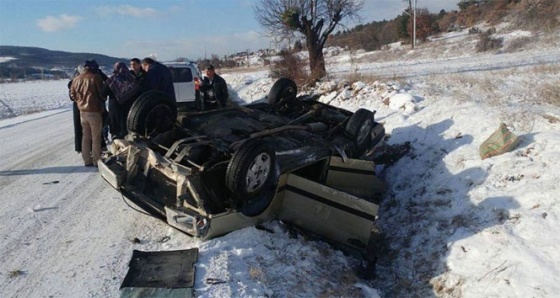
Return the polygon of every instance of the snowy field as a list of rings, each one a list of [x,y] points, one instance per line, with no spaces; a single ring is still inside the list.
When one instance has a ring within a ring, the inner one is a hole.
[[[560,62],[559,32],[535,36],[521,49],[496,53],[475,53],[474,37],[463,32],[439,37],[413,51],[394,44],[386,50],[367,53],[338,53],[328,55],[329,80],[309,92],[322,93],[321,101],[352,110],[363,107],[378,111],[375,118],[383,123],[389,136],[384,148],[395,156],[377,167],[379,176],[386,182],[388,191],[380,207],[378,224],[382,232],[376,280],[362,280],[354,274],[359,261],[321,242],[291,237],[280,222],[267,223],[267,231],[251,227],[209,241],[192,239],[159,221],[129,209],[118,192],[107,185],[95,170],[81,166],[81,157],[73,151],[72,118],[65,81],[1,84],[0,89],[0,250],[0,297],[117,297],[133,250],[171,250],[199,247],[199,259],[196,269],[195,288],[198,297],[556,297],[560,291],[560,208],[557,204],[560,182]],[[250,72],[228,72],[224,76],[236,102],[253,102],[264,98],[273,83],[265,70]],[[484,160],[479,157],[479,146],[503,122],[523,141],[511,152]],[[529,34],[502,30],[506,45]],[[207,283],[210,278],[224,283]],[[346,79],[357,81],[345,86]]]
[[[71,108],[71,102],[68,95],[67,81],[63,80],[55,81],[35,81],[20,83],[6,83],[0,84],[0,119],[17,116],[65,107]]]

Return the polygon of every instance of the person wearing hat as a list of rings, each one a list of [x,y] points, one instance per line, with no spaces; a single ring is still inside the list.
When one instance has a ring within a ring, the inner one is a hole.
[[[112,76],[105,81],[102,91],[102,96],[109,97],[109,125],[112,139],[123,139],[127,133],[127,128],[126,123],[128,115],[134,101],[141,94],[141,83],[137,81],[132,73],[124,62],[115,62]]]
[[[101,153],[102,116],[104,103],[104,99],[101,95],[101,91],[103,86],[103,80],[97,72],[98,67],[88,59],[84,64],[84,71],[73,79],[70,89],[70,98],[75,101],[80,112],[80,121],[82,128],[82,142],[81,146],[82,152],[82,156],[85,166],[97,166]]]
[[[217,106],[219,108],[225,108],[229,97],[227,85],[226,81],[220,76],[216,74],[215,69],[213,65],[209,65],[206,69],[206,75],[203,80],[203,83],[200,89],[204,94],[203,96],[206,104]]]
[[[102,117],[103,121],[102,128],[103,126],[102,133],[102,150],[105,151],[107,150],[106,144],[109,143],[108,132],[109,134],[109,114],[106,106],[104,102],[103,104],[103,108]],[[95,61],[97,60],[91,59],[93,60],[89,60],[91,67],[95,73],[102,77],[103,82],[105,82],[108,78],[108,76],[101,70],[99,64]]]

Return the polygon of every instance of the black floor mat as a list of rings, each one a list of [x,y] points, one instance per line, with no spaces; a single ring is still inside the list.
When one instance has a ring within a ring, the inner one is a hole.
[[[194,287],[194,275],[195,271],[194,264],[197,260],[198,256],[198,248],[192,248],[192,249],[172,251],[165,251],[147,252],[135,250],[133,252],[132,258],[129,264],[129,270],[120,288],[162,288],[171,289],[190,288]]]

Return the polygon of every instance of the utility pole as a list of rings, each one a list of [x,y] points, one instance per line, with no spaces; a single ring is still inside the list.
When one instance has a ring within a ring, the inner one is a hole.
[[[408,11],[405,10],[404,13],[413,18],[413,31],[411,45],[412,49],[414,49],[416,44],[416,16],[417,4],[417,0],[407,0],[404,2],[408,2],[409,6],[408,7]]]
[[[412,49],[414,49],[416,44],[416,18],[417,4],[417,0],[412,0],[414,1],[413,14],[413,38]]]
[[[247,58],[247,67],[250,67],[250,59],[249,50],[248,48],[246,52]]]

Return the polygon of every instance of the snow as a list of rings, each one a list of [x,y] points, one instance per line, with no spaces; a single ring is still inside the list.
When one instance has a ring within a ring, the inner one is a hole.
[[[37,81],[0,84],[0,119],[10,117],[42,111],[55,109],[63,107],[71,107],[71,102],[68,95],[67,81],[61,80],[54,80],[52,81]]]
[[[6,56],[0,56],[0,63],[8,62],[12,60],[14,60],[17,58]]]
[[[360,260],[334,249],[325,243],[293,235],[281,222],[269,222],[260,227],[249,227],[209,241],[193,239],[157,220],[128,208],[121,196],[104,181],[95,170],[81,166],[81,157],[73,151],[72,117],[67,94],[66,81],[32,82],[0,84],[0,232],[0,291],[2,297],[116,297],[133,250],[171,250],[199,247],[199,260],[196,266],[195,289],[198,297],[534,297],[555,297],[560,291],[560,226],[560,209],[557,203],[560,184],[560,110],[557,89],[560,70],[560,47],[544,38],[535,40],[521,51],[508,53],[477,53],[472,49],[473,37],[455,32],[409,51],[403,48],[361,54],[360,63],[352,65],[349,53],[343,51],[328,58],[329,79],[310,91],[322,94],[319,100],[353,111],[362,108],[377,110],[376,119],[384,124],[387,132],[386,148],[402,154],[401,158],[377,167],[379,176],[387,184],[387,192],[380,207],[378,225],[384,236],[378,244],[379,257],[376,280],[363,280],[354,273]],[[247,104],[264,99],[273,82],[265,70],[224,73],[234,101]],[[503,122],[523,141],[511,152],[483,160],[479,157],[479,146]],[[498,31],[504,36],[519,37],[526,33]],[[346,84],[346,78],[357,74],[363,78]],[[207,279],[215,279],[224,283],[210,284]]]
[[[264,99],[270,89],[270,86],[274,83],[272,79],[268,77],[268,71],[261,71],[263,70],[249,73],[236,73],[235,75],[225,74],[223,76],[231,86],[235,86],[234,88],[230,88],[230,97],[233,102],[241,103],[252,103],[260,101]]]

